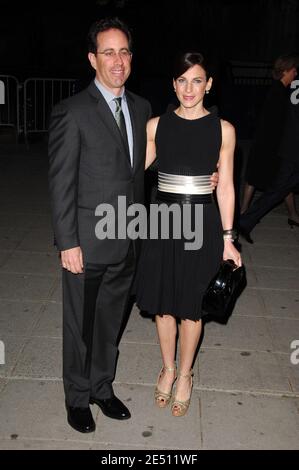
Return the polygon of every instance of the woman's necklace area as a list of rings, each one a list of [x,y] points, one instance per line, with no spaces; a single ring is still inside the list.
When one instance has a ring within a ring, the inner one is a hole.
[[[186,116],[179,108],[176,110],[176,114],[180,117],[184,119],[190,120],[194,120],[199,119],[209,114],[210,113],[206,111],[208,110],[205,110],[201,113],[196,114],[198,115],[190,116]]]

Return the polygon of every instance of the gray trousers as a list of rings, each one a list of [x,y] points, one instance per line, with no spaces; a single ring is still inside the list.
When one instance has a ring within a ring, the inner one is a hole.
[[[135,259],[131,245],[127,255],[123,261],[117,264],[105,265],[87,263],[82,274],[73,274],[64,269],[63,274],[63,378],[66,401],[68,405],[75,407],[88,407],[90,397],[101,399],[113,397],[112,383],[114,379],[118,352],[118,338],[124,318],[135,268]]]

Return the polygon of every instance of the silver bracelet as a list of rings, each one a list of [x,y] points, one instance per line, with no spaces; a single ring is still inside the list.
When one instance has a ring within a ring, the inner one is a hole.
[[[230,230],[223,230],[223,237],[225,241],[226,239],[234,241],[237,237],[237,233],[236,230],[232,229],[228,229]]]

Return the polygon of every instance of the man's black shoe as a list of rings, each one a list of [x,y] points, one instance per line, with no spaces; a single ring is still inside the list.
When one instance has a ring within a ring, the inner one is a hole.
[[[94,404],[94,403],[98,405],[102,411],[104,415],[113,419],[117,419],[122,420],[129,419],[131,416],[130,412],[126,406],[115,396],[111,398],[107,399],[102,399],[90,398],[90,404]]]
[[[72,407],[66,404],[67,414],[67,420],[70,426],[74,428],[77,431],[83,433],[89,433],[95,431],[95,423],[93,419],[92,414],[89,407],[85,408],[77,407]]]
[[[238,232],[241,237],[245,239],[248,243],[253,244],[254,242],[250,235],[250,232],[248,232],[242,228],[240,226]]]

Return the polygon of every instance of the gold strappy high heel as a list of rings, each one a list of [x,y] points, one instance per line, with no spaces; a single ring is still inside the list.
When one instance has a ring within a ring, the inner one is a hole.
[[[174,367],[171,367],[163,366],[160,371],[158,377],[157,384],[155,390],[154,399],[155,397],[155,402],[159,408],[165,408],[170,402],[172,395],[172,388],[177,376],[176,371],[176,366],[174,363]],[[171,389],[169,393],[163,392],[158,388],[158,384],[162,374],[165,370],[171,372],[175,371],[175,376],[172,385]]]
[[[190,403],[193,384],[193,370],[191,369],[188,374],[183,375],[183,374],[178,373],[178,378],[180,377],[189,378],[190,376],[191,382],[190,396],[188,400],[182,401],[178,400],[174,397],[171,407],[171,409],[172,415],[176,417],[183,416],[187,413]]]

